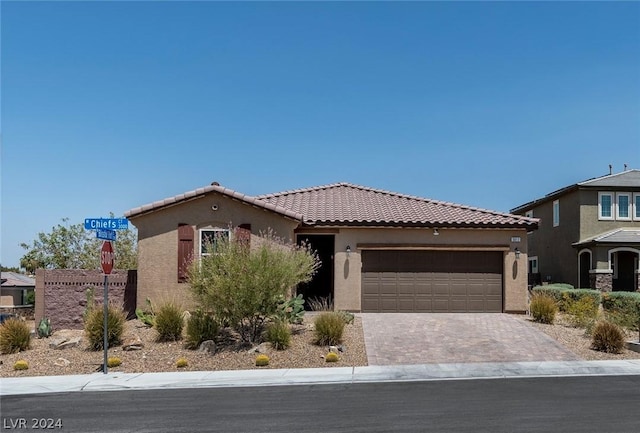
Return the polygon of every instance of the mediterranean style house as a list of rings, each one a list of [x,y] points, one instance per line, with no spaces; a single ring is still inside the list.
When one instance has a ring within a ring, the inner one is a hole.
[[[129,210],[125,215],[138,230],[138,305],[148,298],[154,302],[168,296],[189,300],[187,265],[207,253],[204,245],[220,236],[251,243],[268,230],[289,242],[308,242],[321,259],[321,266],[311,283],[298,288],[305,298],[332,297],[336,309],[370,312],[524,312],[527,308],[527,232],[537,229],[537,219],[411,196],[345,183],[339,183],[258,196],[249,196],[214,183],[205,187]]]
[[[640,250],[640,170],[632,169],[615,174],[611,174],[577,183],[555,191],[543,197],[512,209],[512,213],[540,219],[539,229],[528,234],[528,253],[530,284],[538,284],[542,281],[566,282],[580,288],[595,288],[604,291],[640,291],[640,283],[638,278]]]

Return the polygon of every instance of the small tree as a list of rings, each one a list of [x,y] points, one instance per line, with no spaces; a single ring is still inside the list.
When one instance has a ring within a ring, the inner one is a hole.
[[[192,263],[189,269],[190,288],[195,298],[204,308],[213,312],[216,317],[238,330],[243,340],[249,342],[256,341],[261,335],[266,320],[274,315],[282,296],[290,296],[293,288],[298,284],[310,281],[319,265],[318,257],[306,246],[299,246],[284,242],[269,232],[262,235],[259,241],[250,247],[242,242],[230,241],[222,237],[216,240],[215,249],[210,244],[207,249],[211,253]]]

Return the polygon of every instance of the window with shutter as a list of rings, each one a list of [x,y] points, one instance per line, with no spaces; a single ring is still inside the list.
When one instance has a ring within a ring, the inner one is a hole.
[[[178,281],[179,283],[187,281],[188,273],[188,268],[193,256],[194,246],[194,230],[190,225],[184,224],[180,224],[178,228]]]

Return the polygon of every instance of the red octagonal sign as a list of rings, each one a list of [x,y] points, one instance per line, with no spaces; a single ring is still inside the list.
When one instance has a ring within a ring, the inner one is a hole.
[[[109,274],[112,272],[114,263],[114,255],[112,245],[110,241],[104,241],[102,245],[101,252],[101,266],[104,274]]]

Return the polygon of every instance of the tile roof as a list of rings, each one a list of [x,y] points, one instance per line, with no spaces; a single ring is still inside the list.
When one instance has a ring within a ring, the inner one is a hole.
[[[482,209],[412,196],[346,183],[338,183],[257,196],[256,199],[304,215],[303,222],[307,224],[320,225],[397,226],[464,227],[524,227],[537,228],[538,219],[524,217]]]
[[[13,272],[0,272],[0,280],[2,280],[1,287],[35,287],[35,279],[25,275]]]
[[[124,213],[125,217],[129,218],[138,216],[142,214],[204,196],[211,192],[216,192],[249,205],[251,205],[278,213],[286,217],[300,221],[304,218],[302,215],[288,209],[266,202],[258,200],[254,197],[223,187],[215,182],[211,185],[151,203],[132,209]]]
[[[632,228],[628,227],[626,228],[621,228],[605,232],[578,242],[574,244],[575,246],[591,243],[591,242],[598,243],[617,243],[634,244],[632,243],[640,244],[640,228]]]

